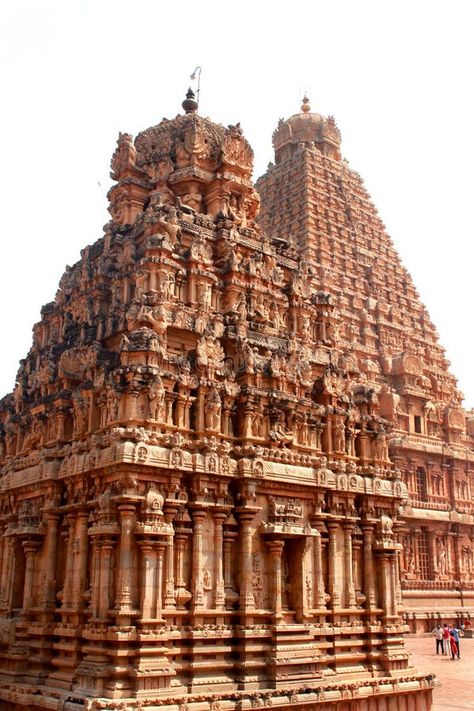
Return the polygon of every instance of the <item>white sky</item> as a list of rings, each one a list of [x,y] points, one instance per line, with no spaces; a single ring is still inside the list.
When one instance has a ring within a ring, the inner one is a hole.
[[[0,185],[2,225],[0,260],[1,348],[0,396],[13,388],[18,362],[30,348],[32,324],[39,319],[41,305],[53,299],[64,267],[78,260],[80,249],[100,237],[107,218],[105,195],[110,184],[109,163],[119,130],[134,133],[178,114],[194,66],[202,65],[200,113],[225,124],[240,122],[255,151],[257,178],[272,158],[271,135],[279,118],[298,112],[304,89],[309,92],[313,111],[334,115],[342,133],[342,153],[362,176],[436,326],[469,407],[474,406],[473,327],[472,321],[473,229],[472,221],[474,141],[472,4],[467,0],[440,2],[379,0],[262,2],[164,2],[148,0],[82,1],[17,0],[0,4],[0,127],[3,140]]]

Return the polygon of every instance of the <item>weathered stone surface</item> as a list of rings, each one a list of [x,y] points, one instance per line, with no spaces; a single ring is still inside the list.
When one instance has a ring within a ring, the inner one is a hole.
[[[311,270],[313,288],[326,289],[338,315],[338,348],[358,376],[350,375],[373,391],[379,414],[390,421],[390,432],[386,434],[390,457],[408,490],[410,500],[403,502],[397,535],[403,549],[400,559],[405,618],[412,631],[431,630],[439,617],[452,621],[470,617],[474,612],[474,513],[473,496],[474,452],[473,447],[474,415],[461,409],[462,399],[431,320],[416,291],[409,274],[402,265],[361,180],[338,155],[340,137],[333,119],[310,113],[307,101],[302,112],[279,124],[273,138],[277,161],[257,183],[262,202],[260,226],[274,238],[287,240]]]
[[[260,199],[251,182],[252,152],[238,125],[224,128],[198,116],[191,95],[183,105],[187,113],[132,137],[121,133],[112,161],[111,220],[102,239],[83,250],[80,261],[64,273],[54,302],[44,306],[31,351],[21,365],[15,390],[1,402],[0,703],[6,708],[215,710],[286,707],[376,710],[430,708],[432,679],[413,670],[403,645],[402,589],[415,579],[427,590],[407,540],[433,532],[439,569],[430,568],[433,585],[453,585],[453,565],[467,565],[471,512],[463,509],[454,481],[467,481],[473,451],[457,391],[432,326],[356,174],[339,157],[340,136],[334,122],[307,110],[280,124],[274,136],[277,163],[258,183],[263,209],[256,223]],[[409,472],[428,465],[444,480],[445,508],[416,500]],[[397,558],[402,550],[402,582]]]

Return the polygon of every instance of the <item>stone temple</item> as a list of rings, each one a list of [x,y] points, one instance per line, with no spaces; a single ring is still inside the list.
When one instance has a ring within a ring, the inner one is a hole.
[[[299,113],[280,123],[274,133],[275,162],[253,187],[251,180],[253,153],[238,124],[226,128],[200,116],[192,92],[188,92],[183,114],[143,131],[135,138],[121,133],[112,161],[111,219],[102,238],[82,251],[80,261],[64,273],[54,301],[44,306],[13,391],[0,402],[0,709],[230,711],[257,708],[350,711],[425,711],[430,708],[433,679],[416,672],[404,648],[404,632],[432,627],[438,618],[466,620],[474,611],[473,427],[428,315],[359,177],[340,156],[340,132],[333,119],[312,112],[306,97]]]

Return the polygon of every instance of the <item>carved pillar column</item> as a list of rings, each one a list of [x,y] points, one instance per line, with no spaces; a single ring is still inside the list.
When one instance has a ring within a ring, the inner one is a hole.
[[[153,605],[154,601],[156,568],[156,552],[152,541],[145,540],[138,543],[141,551],[141,595],[140,604],[142,620],[146,620],[151,619],[154,615]]]
[[[207,513],[203,510],[198,510],[194,509],[191,514],[193,525],[192,569],[191,592],[192,592],[193,608],[202,608],[204,605],[204,600],[202,574],[202,547],[203,523]]]
[[[166,565],[165,588],[165,609],[173,609],[176,607],[174,574],[174,531],[168,536],[165,557]],[[165,522],[171,527],[177,508],[165,506],[164,511]]]
[[[313,539],[314,570],[315,578],[315,607],[319,609],[326,609],[326,594],[324,584],[323,564],[322,557],[322,547],[321,534],[318,529],[317,534]]]
[[[248,511],[242,509],[238,512],[241,525],[241,540],[240,593],[240,601],[239,606],[242,611],[246,611],[255,609],[255,602],[252,585],[252,545],[253,531],[252,524],[255,514],[254,510]]]
[[[82,609],[84,600],[83,595],[86,588],[88,547],[88,538],[87,531],[89,514],[87,510],[83,510],[78,512],[76,523],[74,548],[73,571],[73,580],[71,600],[72,605],[77,609]]]
[[[164,559],[165,543],[159,540],[156,545],[156,604],[155,613],[156,619],[162,621],[163,595],[163,589],[164,585],[163,580]]]
[[[176,401],[175,412],[175,424],[179,429],[183,429],[185,426],[184,412],[185,410],[185,395],[182,394],[181,388],[180,387],[178,396]]]
[[[98,617],[100,588],[101,566],[101,542],[97,536],[93,536],[92,541],[92,591],[91,604],[92,618],[97,619]]]
[[[284,541],[280,540],[273,540],[267,542],[271,557],[272,565],[272,582],[273,604],[273,608],[277,619],[282,617],[282,556],[284,545]]]
[[[98,616],[101,621],[108,621],[107,613],[111,606],[110,579],[113,555],[115,545],[115,541],[111,540],[106,540],[102,542],[101,550],[100,565],[101,569],[100,574],[99,601],[98,612]]]
[[[71,604],[73,585],[74,557],[76,519],[75,515],[71,513],[67,515],[66,519],[68,523],[68,531],[66,539],[66,555],[65,574],[62,595],[62,608],[69,608]]]
[[[431,579],[435,579],[438,571],[438,560],[436,546],[436,532],[430,529],[428,530],[429,546],[429,555],[428,566],[429,574]]]
[[[395,617],[399,617],[399,594],[398,571],[398,557],[395,551],[390,557],[391,587],[391,599],[392,603],[391,610],[391,614]]]
[[[381,581],[382,597],[381,605],[384,611],[386,617],[391,615],[392,609],[392,592],[391,569],[389,555],[385,553],[379,554],[380,576]]]
[[[227,517],[226,513],[217,511],[214,515],[214,568],[215,572],[214,591],[214,605],[216,609],[225,609],[224,579],[223,566],[223,558],[224,554],[223,547],[223,524]]]
[[[44,580],[45,578],[44,588],[41,592],[42,603],[47,607],[54,609],[55,605],[56,587],[56,561],[59,521],[60,517],[59,514],[52,512],[46,512],[47,528],[45,539],[46,547],[46,553],[44,557]]]
[[[338,578],[337,563],[337,541],[336,536],[339,529],[339,523],[333,522],[329,522],[327,525],[329,535],[328,546],[328,583],[329,593],[331,597],[331,605],[333,609],[341,607],[341,591]]]
[[[347,606],[351,608],[356,606],[356,600],[353,576],[353,561],[352,540],[353,524],[349,523],[343,525],[344,535],[344,551],[345,573],[347,596]]]
[[[376,607],[376,602],[375,583],[373,561],[373,550],[372,546],[373,540],[373,525],[368,524],[362,525],[363,537],[364,574],[364,591],[366,598],[366,607],[369,611]]]
[[[39,541],[34,541],[26,540],[22,544],[25,555],[25,573],[23,593],[23,613],[27,613],[32,606],[33,598],[33,585],[35,561],[35,555],[40,545]]]
[[[132,503],[119,503],[117,508],[120,518],[121,531],[120,535],[119,552],[119,582],[117,586],[116,603],[115,607],[122,612],[127,613],[133,610],[132,591],[134,563],[132,545],[132,536],[135,520],[135,505]]]
[[[189,429],[190,425],[190,412],[192,404],[193,404],[196,399],[195,397],[187,396],[184,408],[184,425],[183,425],[185,429]]]
[[[175,538],[176,560],[176,591],[175,596],[177,605],[179,609],[183,609],[185,605],[191,599],[191,593],[186,588],[186,581],[184,577],[184,555],[187,537],[187,534],[177,531],[176,530]]]
[[[15,537],[10,536],[5,539],[5,548],[2,577],[2,586],[0,587],[0,591],[2,606],[5,609],[10,610],[11,605],[14,563],[14,557]]]
[[[369,437],[365,429],[365,424],[362,423],[360,432],[357,439],[358,447],[358,454],[360,459],[362,463],[366,462],[370,457],[370,444]]]
[[[127,412],[124,414],[127,420],[132,420],[136,419],[137,415],[137,405],[139,394],[140,394],[138,390],[130,390],[127,395],[126,402]]]
[[[327,453],[332,453],[332,440],[333,436],[332,432],[333,424],[332,416],[328,415],[326,419],[325,427],[323,431],[322,444],[323,450]]]
[[[5,559],[6,549],[6,542],[7,540],[5,536],[5,530],[2,525],[0,528],[0,590],[2,589],[4,584],[3,577],[3,567]]]

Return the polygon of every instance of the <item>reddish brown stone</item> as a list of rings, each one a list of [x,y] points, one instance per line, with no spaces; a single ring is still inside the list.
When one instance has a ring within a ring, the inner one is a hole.
[[[461,483],[467,486],[472,447],[458,393],[432,326],[357,175],[339,157],[340,136],[334,121],[310,112],[309,104],[275,131],[276,164],[258,183],[263,212],[256,223],[260,199],[251,182],[252,152],[238,126],[224,128],[198,116],[190,96],[184,114],[132,137],[121,133],[112,162],[111,219],[104,234],[62,278],[56,300],[43,308],[31,351],[21,365],[15,390],[1,402],[1,482],[0,704],[5,708],[161,708],[165,711],[193,711],[288,707],[370,711],[429,709],[433,680],[410,667],[403,640],[402,586],[411,617],[416,604],[455,600],[454,582],[469,563],[469,488],[459,500]],[[469,578],[463,577],[463,601],[469,605]],[[432,492],[436,475],[444,482],[442,494]],[[418,466],[426,469],[424,477],[409,478]],[[427,569],[433,592],[427,602]],[[422,592],[407,593],[414,580]],[[402,584],[397,557],[402,550]]]

